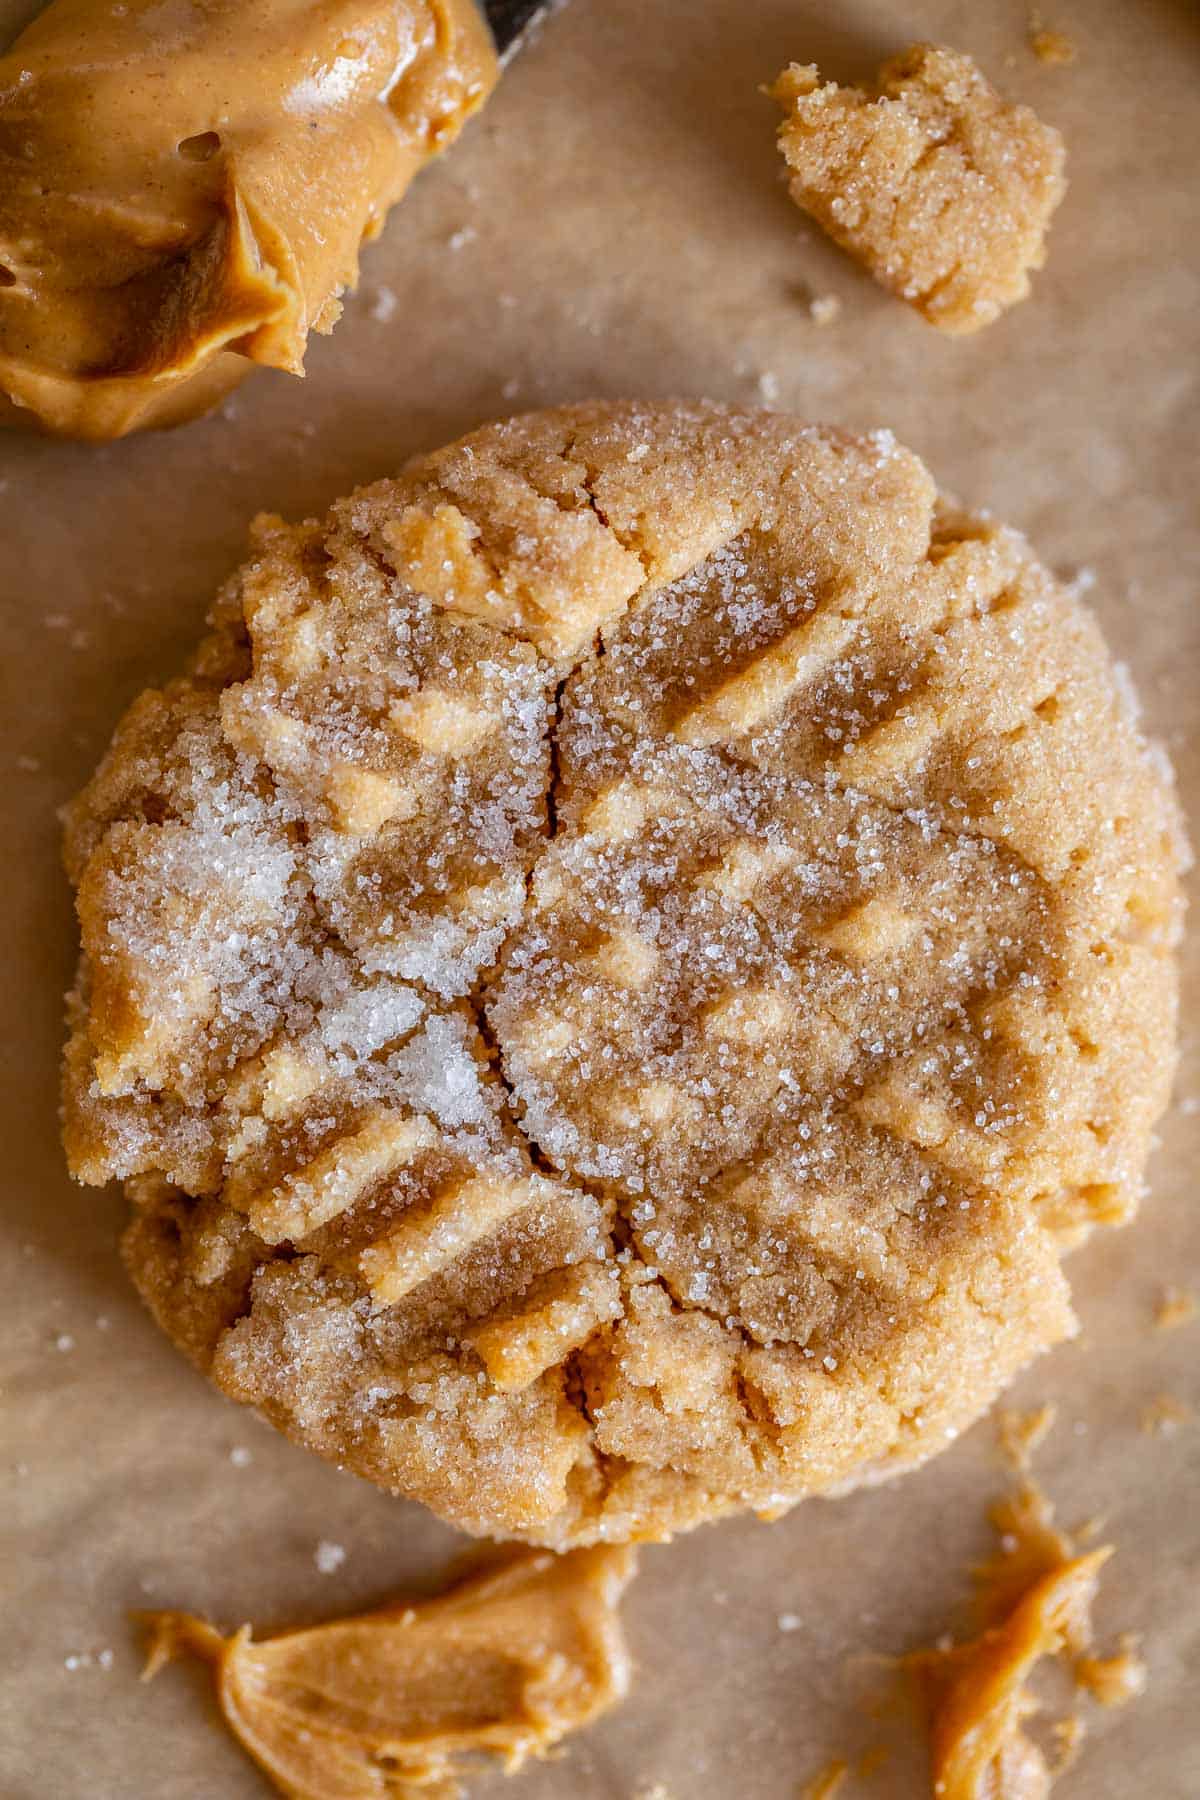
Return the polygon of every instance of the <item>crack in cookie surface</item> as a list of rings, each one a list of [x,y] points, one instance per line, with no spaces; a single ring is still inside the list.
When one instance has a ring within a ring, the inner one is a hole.
[[[1171,799],[1127,716],[1095,629],[1011,532],[940,509],[923,467],[885,435],[855,440],[763,415],[631,406],[568,409],[489,428],[336,505],[321,526],[261,522],[252,559],[223,595],[189,677],[134,704],[68,827],[85,949],[66,1064],[67,1149],[83,1179],[125,1176],[136,1207],[126,1257],[162,1325],[226,1389],[314,1448],[476,1530],[554,1543],[661,1534],[749,1504],[763,1510],[921,1459],[972,1418],[1024,1359],[1071,1328],[1058,1252],[1073,1235],[1130,1211],[1170,1063],[1176,853]]]

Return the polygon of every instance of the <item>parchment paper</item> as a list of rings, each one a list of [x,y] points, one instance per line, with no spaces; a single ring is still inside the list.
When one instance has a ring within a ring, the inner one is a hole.
[[[300,1623],[436,1582],[462,1541],[423,1512],[322,1465],[219,1397],[168,1348],[134,1298],[115,1257],[122,1199],[71,1187],[62,1171],[55,1114],[61,1002],[76,956],[69,897],[59,870],[55,810],[89,772],[125,702],[176,669],[257,508],[299,515],[480,421],[527,406],[592,395],[760,397],[814,419],[894,427],[955,491],[1027,529],[1054,567],[1095,571],[1092,599],[1191,795],[1200,788],[1195,727],[1200,672],[1196,420],[1200,308],[1200,14],[1191,0],[1061,0],[1046,17],[1080,45],[1075,66],[1043,67],[1028,50],[1023,0],[842,0],[574,0],[514,62],[490,108],[395,214],[333,339],[313,342],[306,382],[260,374],[216,420],[100,450],[11,437],[0,442],[1,765],[4,801],[3,1349],[0,1790],[6,1800],[245,1800],[266,1790],[218,1725],[200,1672],[174,1671],[141,1688],[129,1607],[183,1605],[226,1625]],[[893,1758],[848,1795],[913,1797],[929,1791],[919,1744],[902,1718],[873,1719],[860,1704],[881,1673],[864,1653],[900,1651],[965,1621],[966,1564],[990,1543],[982,1506],[1004,1481],[986,1421],[932,1466],[890,1488],[801,1507],[779,1525],[724,1524],[649,1553],[626,1610],[640,1675],[627,1705],[514,1786],[484,1774],[476,1794],[629,1800],[661,1783],[671,1800],[786,1800],[830,1757],[893,1741]],[[1152,1680],[1140,1703],[1096,1720],[1063,1800],[1188,1800],[1200,1793],[1195,1657],[1200,1626],[1200,1421],[1148,1437],[1138,1415],[1162,1391],[1200,1406],[1200,1325],[1156,1334],[1152,1306],[1163,1282],[1200,1283],[1200,1223],[1195,1192],[1200,1075],[1193,999],[1179,1088],[1140,1223],[1077,1254],[1071,1264],[1084,1333],[1022,1379],[1017,1401],[1057,1400],[1061,1418],[1038,1464],[1067,1521],[1101,1513],[1119,1552],[1103,1589],[1100,1628],[1142,1632]],[[775,108],[755,91],[789,59],[814,60],[842,80],[869,75],[882,55],[924,35],[960,46],[1066,133],[1071,183],[1033,299],[972,340],[946,340],[871,285],[786,200],[773,143]],[[836,325],[814,326],[806,299],[832,293],[843,303]],[[313,1552],[322,1539],[346,1547],[341,1571],[321,1576]]]

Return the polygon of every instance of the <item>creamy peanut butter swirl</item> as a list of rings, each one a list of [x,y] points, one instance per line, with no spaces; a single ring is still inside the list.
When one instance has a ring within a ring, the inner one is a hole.
[[[356,279],[359,244],[373,238],[419,168],[448,144],[495,84],[497,59],[472,0],[132,0],[120,7],[97,6],[90,0],[54,0],[0,59],[0,387],[10,402],[62,434],[104,439],[194,415],[210,406],[256,363],[300,374],[309,330],[330,331],[339,313],[338,295]]]

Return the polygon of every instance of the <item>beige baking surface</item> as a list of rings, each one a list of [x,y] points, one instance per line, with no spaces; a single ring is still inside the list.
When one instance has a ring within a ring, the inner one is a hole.
[[[121,1200],[68,1186],[57,1149],[55,1107],[61,1000],[75,954],[67,889],[58,871],[54,810],[88,773],[125,701],[177,665],[256,508],[299,514],[492,415],[587,394],[762,396],[813,419],[893,427],[959,492],[1025,527],[1055,567],[1095,570],[1092,598],[1193,795],[1200,791],[1195,725],[1200,672],[1197,386],[1200,332],[1200,17],[1193,0],[1064,0],[1043,10],[1081,46],[1074,67],[1046,68],[1026,48],[1023,0],[573,0],[512,67],[490,109],[396,213],[334,338],[312,345],[307,382],[260,374],[221,419],[103,449],[0,440],[1,754],[5,802],[4,1163],[0,1778],[2,1800],[247,1800],[266,1791],[217,1726],[199,1672],[176,1670],[141,1689],[126,1608],[178,1604],[231,1624],[308,1621],[435,1580],[460,1541],[421,1512],[322,1466],[216,1395],[170,1351],[134,1300],[114,1256]],[[641,1675],[625,1708],[513,1786],[486,1775],[472,1794],[628,1800],[662,1782],[670,1800],[789,1800],[832,1753],[857,1754],[880,1735],[856,1703],[875,1671],[854,1656],[908,1648],[960,1618],[964,1563],[987,1546],[981,1506],[1001,1479],[987,1422],[934,1465],[886,1490],[802,1507],[780,1525],[726,1524],[646,1555],[626,1612]],[[1194,990],[1187,1057],[1142,1221],[1074,1258],[1083,1339],[1040,1363],[1017,1390],[1025,1404],[1056,1398],[1061,1420],[1038,1462],[1068,1521],[1099,1511],[1120,1550],[1099,1609],[1101,1628],[1141,1630],[1152,1670],[1148,1696],[1124,1713],[1100,1715],[1063,1800],[1190,1800],[1200,1792],[1195,1660],[1200,1650],[1200,1421],[1160,1438],[1139,1431],[1139,1411],[1164,1389],[1200,1407],[1200,1324],[1155,1334],[1150,1318],[1162,1282],[1200,1283],[1196,1100],[1200,1097]],[[922,34],[959,44],[1066,133],[1072,183],[1032,300],[972,340],[947,341],[869,283],[793,211],[777,175],[773,106],[755,91],[792,57],[852,79]],[[926,1794],[920,1752],[911,1749],[846,1797]],[[840,297],[840,321],[821,330],[806,315],[808,295]],[[320,1539],[346,1546],[344,1567],[323,1577],[313,1562]],[[66,1659],[112,1649],[111,1668]]]

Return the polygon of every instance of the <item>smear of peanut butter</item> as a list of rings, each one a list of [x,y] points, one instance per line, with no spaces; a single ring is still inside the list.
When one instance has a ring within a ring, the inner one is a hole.
[[[997,1552],[972,1570],[977,1592],[977,1606],[982,1622],[990,1627],[1008,1617],[1024,1596],[1042,1577],[1051,1574],[1073,1558],[1078,1547],[1071,1537],[1055,1524],[1053,1505],[1034,1481],[1026,1479],[1012,1492],[990,1504],[987,1515],[999,1538]]]
[[[829,1762],[801,1791],[798,1800],[835,1800],[842,1791],[849,1777],[850,1771],[848,1763],[844,1759],[836,1758]]]
[[[1090,1636],[1090,1609],[1101,1569],[1112,1550],[1106,1547],[1051,1568],[1031,1586],[1003,1624],[986,1629],[977,1639],[948,1649],[920,1652],[911,1662],[925,1685],[931,1708],[931,1747],[935,1794],[939,1800],[1045,1800],[1053,1775],[1040,1749],[1023,1731],[1024,1720],[1037,1708],[1026,1688],[1036,1662],[1065,1648],[1082,1651]]]
[[[1084,1722],[1076,1713],[1050,1727],[1060,1752],[1054,1766],[1023,1727],[1039,1708],[1027,1684],[1036,1665],[1043,1657],[1066,1656],[1077,1688],[1110,1705],[1121,1705],[1144,1689],[1147,1672],[1130,1637],[1121,1639],[1117,1653],[1105,1658],[1092,1655],[1091,1609],[1102,1568],[1112,1553],[1111,1545],[1080,1555],[1081,1531],[1071,1535],[1056,1525],[1053,1506],[1031,1475],[1032,1454],[1054,1422],[1052,1407],[1028,1414],[1000,1414],[1000,1445],[1005,1458],[1021,1478],[1017,1487],[989,1507],[989,1518],[999,1537],[997,1553],[973,1570],[982,1629],[974,1640],[917,1652],[905,1661],[922,1688],[929,1714],[935,1800],[1045,1800],[1057,1775],[1076,1757],[1085,1734]]]
[[[356,280],[359,244],[374,237],[421,165],[447,145],[494,87],[498,62],[474,0],[132,0],[106,7],[89,0],[53,0],[0,59],[0,397],[9,420],[32,417],[55,433],[101,439],[190,417],[216,403],[255,363],[301,373],[309,330],[329,331],[340,312],[338,295]]]
[[[203,1619],[178,1611],[142,1615],[149,1631],[148,1679],[171,1657],[187,1651],[211,1663],[220,1708],[233,1735],[290,1800],[455,1800],[465,1757],[483,1751],[498,1757],[511,1772],[611,1706],[628,1688],[628,1661],[616,1608],[636,1565],[630,1549],[601,1547],[564,1553],[525,1552],[433,1599],[411,1606],[400,1605],[255,1642],[247,1625],[226,1639]]]

